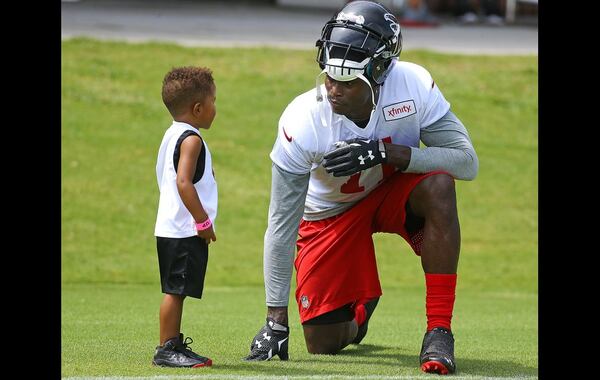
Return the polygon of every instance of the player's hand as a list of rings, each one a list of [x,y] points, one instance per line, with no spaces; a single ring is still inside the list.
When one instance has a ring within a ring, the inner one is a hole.
[[[210,227],[204,230],[198,231],[197,230],[197,235],[201,238],[205,240],[208,245],[212,241],[216,241],[216,236],[212,224]]]
[[[349,176],[361,171],[379,164],[387,162],[384,145],[380,140],[356,139],[351,140],[336,142],[336,148],[324,155],[323,165],[327,172],[332,173],[334,177]],[[382,150],[380,152],[380,145]]]
[[[248,356],[243,359],[246,361],[264,361],[269,360],[277,354],[281,360],[288,360],[289,327],[286,327],[286,331],[273,330],[272,328],[275,321],[268,317],[266,324],[259,331],[253,339],[250,346],[250,352]]]

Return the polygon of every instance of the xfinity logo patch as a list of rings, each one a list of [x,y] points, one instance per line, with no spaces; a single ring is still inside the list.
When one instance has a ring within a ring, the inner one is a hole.
[[[410,100],[398,103],[387,106],[385,106],[382,110],[386,121],[390,121],[400,119],[412,115],[416,113],[416,108],[413,100]]]

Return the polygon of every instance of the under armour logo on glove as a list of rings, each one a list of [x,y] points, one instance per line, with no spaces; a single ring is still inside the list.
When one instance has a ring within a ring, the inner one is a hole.
[[[262,341],[267,341],[267,342],[271,340],[271,336],[269,336],[267,332],[265,332],[262,334],[263,338],[262,340],[255,339],[255,341],[254,345],[258,348],[262,348],[261,340]]]
[[[324,155],[323,166],[328,173],[332,173],[336,177],[349,176],[361,171],[379,164],[387,162],[385,147],[382,140],[352,139],[351,140],[336,142],[336,148]]]
[[[270,360],[273,356],[278,355],[281,360],[288,360],[288,349],[289,327],[278,324],[273,319],[267,318],[267,322],[256,335],[251,343],[249,355],[244,359],[247,361],[261,361]]]
[[[364,165],[365,163],[366,158],[373,160],[375,159],[375,156],[372,155],[372,151],[370,150],[368,151],[368,155],[365,159],[362,155],[357,158],[360,160],[360,165]]]

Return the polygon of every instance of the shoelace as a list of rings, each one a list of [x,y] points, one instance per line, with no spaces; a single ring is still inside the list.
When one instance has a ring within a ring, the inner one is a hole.
[[[189,337],[185,337],[184,341],[182,343],[183,348],[187,350],[192,350],[187,347],[192,343],[193,343],[193,339],[192,338],[188,336]]]
[[[191,344],[192,342],[193,344],[193,340],[192,338],[188,336],[189,337],[185,337],[184,341],[182,342],[183,346],[187,348],[187,346]]]

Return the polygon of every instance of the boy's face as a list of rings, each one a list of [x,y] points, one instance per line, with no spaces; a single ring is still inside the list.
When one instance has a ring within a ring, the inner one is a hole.
[[[199,123],[199,128],[205,129],[209,129],[216,115],[216,88],[213,88],[213,92],[206,97],[203,103],[198,103],[194,106],[196,111],[195,113]]]

